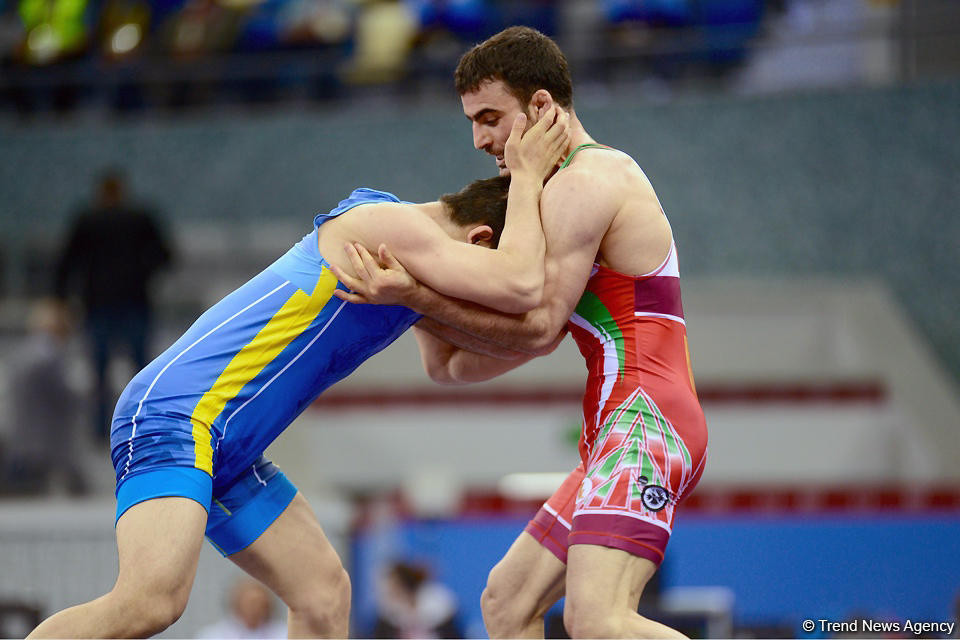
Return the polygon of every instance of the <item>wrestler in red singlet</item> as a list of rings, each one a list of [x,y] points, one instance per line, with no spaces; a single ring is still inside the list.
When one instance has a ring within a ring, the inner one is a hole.
[[[706,457],[707,429],[693,383],[680,291],[678,264],[675,245],[671,240],[670,252],[659,267],[646,275],[626,275],[595,263],[583,295],[567,325],[587,363],[588,377],[583,403],[583,425],[580,441],[581,462],[525,529],[565,563],[569,544],[591,544],[621,549],[659,564],[668,543],[676,504],[694,488],[702,473]],[[561,168],[565,167],[579,149],[589,145],[578,147]]]

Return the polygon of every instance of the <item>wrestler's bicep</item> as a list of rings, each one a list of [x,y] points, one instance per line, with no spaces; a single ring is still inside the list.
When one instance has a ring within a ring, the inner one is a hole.
[[[544,304],[548,309],[548,320],[551,331],[559,331],[573,312],[582,295],[593,268],[603,236],[609,226],[609,217],[602,208],[602,204],[590,199],[581,191],[570,193],[568,188],[551,190],[545,190],[541,205],[543,226],[547,245],[545,264]]]

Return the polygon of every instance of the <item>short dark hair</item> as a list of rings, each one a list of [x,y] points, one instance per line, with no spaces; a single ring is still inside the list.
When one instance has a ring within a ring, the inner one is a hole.
[[[566,58],[554,41],[538,31],[529,27],[515,26],[506,29],[475,46],[462,56],[455,72],[455,85],[459,95],[475,91],[486,81],[501,80],[511,94],[519,100],[522,105],[526,105],[537,90],[546,89],[560,106],[567,108],[572,106],[572,82]]]
[[[497,248],[505,222],[510,176],[498,176],[474,181],[456,193],[442,195],[439,200],[446,208],[453,222],[460,226],[475,225],[489,225],[493,231],[492,246]]]

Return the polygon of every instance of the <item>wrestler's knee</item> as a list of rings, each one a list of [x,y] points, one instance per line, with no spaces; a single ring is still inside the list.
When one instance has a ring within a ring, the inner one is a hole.
[[[524,621],[516,613],[509,600],[503,598],[503,594],[491,587],[488,582],[487,587],[483,590],[481,598],[481,609],[486,630],[491,638],[515,637],[519,634],[515,630],[524,626]]]
[[[116,588],[105,597],[111,601],[113,614],[117,616],[119,624],[118,628],[126,629],[125,637],[146,637],[162,632],[180,619],[186,607],[189,595],[189,589],[184,593],[177,590],[165,590],[145,591],[134,596]]]
[[[351,583],[347,573],[340,564],[324,571],[322,576],[303,585],[285,599],[291,614],[303,628],[311,630],[316,636],[333,636],[347,628],[350,613]]]
[[[531,600],[517,588],[517,584],[506,571],[502,570],[498,565],[490,573],[481,597],[481,608],[485,626],[491,638],[510,637],[519,637],[523,630],[539,617],[543,615]]]

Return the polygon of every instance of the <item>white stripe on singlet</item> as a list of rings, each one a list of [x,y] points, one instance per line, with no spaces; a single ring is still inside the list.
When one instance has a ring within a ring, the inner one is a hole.
[[[267,486],[267,482],[263,480],[257,471],[256,464],[255,464],[251,467],[256,480],[263,486]]]
[[[569,530],[572,528],[571,524],[560,515],[560,514],[547,504],[543,504],[543,508],[557,519],[563,526]]]
[[[221,442],[225,438],[227,427],[232,419],[251,402],[255,399],[275,381],[311,347],[324,333],[344,307],[347,301],[341,301],[340,305],[319,332],[288,363],[269,380],[261,386],[253,396],[246,401],[231,414],[224,423],[222,435],[217,440],[216,450],[218,450]]]
[[[284,282],[220,323],[183,350],[167,363],[156,376],[147,388],[139,402],[137,410],[132,418],[132,429],[129,441],[128,458],[123,471],[119,480],[123,479],[129,471],[129,467],[132,461],[133,451],[133,442],[136,434],[137,426],[136,420],[140,413],[145,401],[160,378],[172,364],[198,344],[236,318],[256,305],[291,283],[285,280]]]
[[[657,317],[671,320],[679,323],[685,326],[685,320],[682,318],[674,315],[650,312],[634,312],[635,317]]]

